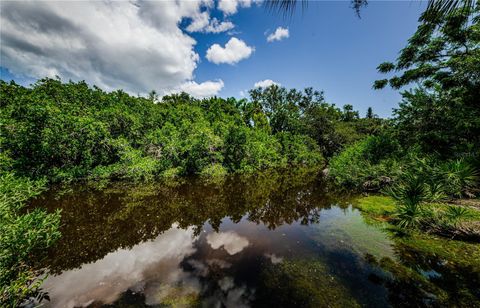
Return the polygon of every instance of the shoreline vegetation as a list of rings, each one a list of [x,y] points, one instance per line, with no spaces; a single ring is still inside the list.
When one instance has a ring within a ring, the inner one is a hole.
[[[480,4],[474,8],[457,10],[443,17],[423,16],[420,25],[396,61],[382,63],[377,70],[390,76],[374,83],[375,88],[390,86],[397,89],[415,82],[417,87],[402,93],[402,100],[391,119],[380,119],[370,107],[364,118],[349,104],[340,108],[325,101],[322,92],[308,88],[302,91],[275,86],[251,89],[249,99],[217,98],[196,99],[184,93],[168,95],[161,98],[153,91],[148,97],[133,96],[121,91],[106,92],[83,82],[63,82],[59,79],[42,78],[29,88],[10,82],[0,81],[1,107],[0,198],[0,305],[16,306],[34,298],[38,301],[49,296],[41,292],[41,280],[35,278],[44,273],[31,264],[32,255],[40,255],[60,237],[60,213],[28,208],[27,203],[51,185],[85,181],[105,184],[112,180],[139,183],[160,180],[171,183],[184,177],[197,176],[206,180],[221,179],[231,174],[254,175],[263,171],[312,167],[320,169],[327,166],[330,181],[345,191],[372,194],[355,202],[370,222],[383,224],[399,236],[414,238],[437,237],[475,243],[480,243],[480,212],[477,207],[480,194],[480,109],[478,97],[480,90]],[[441,244],[431,248],[441,255]]]

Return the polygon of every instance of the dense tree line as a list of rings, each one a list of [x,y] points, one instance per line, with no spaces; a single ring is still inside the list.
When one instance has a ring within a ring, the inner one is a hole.
[[[1,81],[2,131],[2,150],[1,165],[3,170],[34,178],[45,177],[55,182],[76,179],[120,178],[136,180],[197,174],[208,176],[238,172],[248,173],[270,168],[282,168],[290,165],[307,166],[323,166],[325,157],[330,157],[344,146],[380,129],[383,121],[377,118],[362,118],[348,105],[341,109],[325,102],[322,93],[309,88],[301,91],[274,86],[264,89],[254,89],[250,91],[251,99],[218,98],[196,99],[184,93],[165,96],[159,101],[154,94],[147,98],[132,96],[122,91],[106,92],[96,87],[90,87],[84,82],[72,82],[64,83],[56,79],[42,79],[31,87],[26,87]]]

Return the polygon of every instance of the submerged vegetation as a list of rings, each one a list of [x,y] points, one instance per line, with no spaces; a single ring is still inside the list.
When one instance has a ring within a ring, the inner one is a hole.
[[[281,307],[290,307],[294,306],[305,307],[320,307],[328,305],[330,307],[361,307],[361,304],[350,294],[348,289],[336,278],[330,272],[323,262],[316,260],[307,260],[286,261],[279,264],[274,264],[266,268],[262,273],[262,285],[259,290],[261,299],[265,302],[261,302],[255,303],[261,306],[268,306],[277,305]]]

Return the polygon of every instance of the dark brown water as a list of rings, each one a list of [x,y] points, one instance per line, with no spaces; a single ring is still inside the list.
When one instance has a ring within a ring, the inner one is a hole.
[[[446,242],[415,244],[420,241],[395,237],[380,224],[364,218],[354,206],[353,199],[330,191],[313,173],[292,172],[287,174],[268,173],[252,178],[233,178],[220,183],[205,183],[194,179],[172,187],[161,183],[137,185],[115,184],[102,189],[77,185],[64,192],[52,191],[36,201],[36,206],[62,210],[62,239],[41,262],[51,273],[44,286],[52,301],[43,303],[47,307],[107,306],[126,307],[273,307],[377,307],[400,306],[477,305],[480,301],[478,261],[450,260],[448,255],[440,255],[416,246],[451,245]],[[450,249],[454,252],[476,247],[455,245]]]

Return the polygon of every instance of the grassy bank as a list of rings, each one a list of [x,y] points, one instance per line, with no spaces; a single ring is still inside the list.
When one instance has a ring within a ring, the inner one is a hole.
[[[412,234],[422,231],[431,234],[453,239],[465,240],[475,242],[480,242],[480,223],[480,210],[472,206],[461,206],[450,203],[424,203],[420,205],[417,211],[409,213],[410,220],[415,221],[415,225],[405,228],[400,224],[407,214],[404,213],[403,205],[391,197],[378,195],[373,195],[365,197],[360,197],[354,201],[355,207],[359,208],[366,217],[374,221],[386,223],[398,232],[406,232]]]

